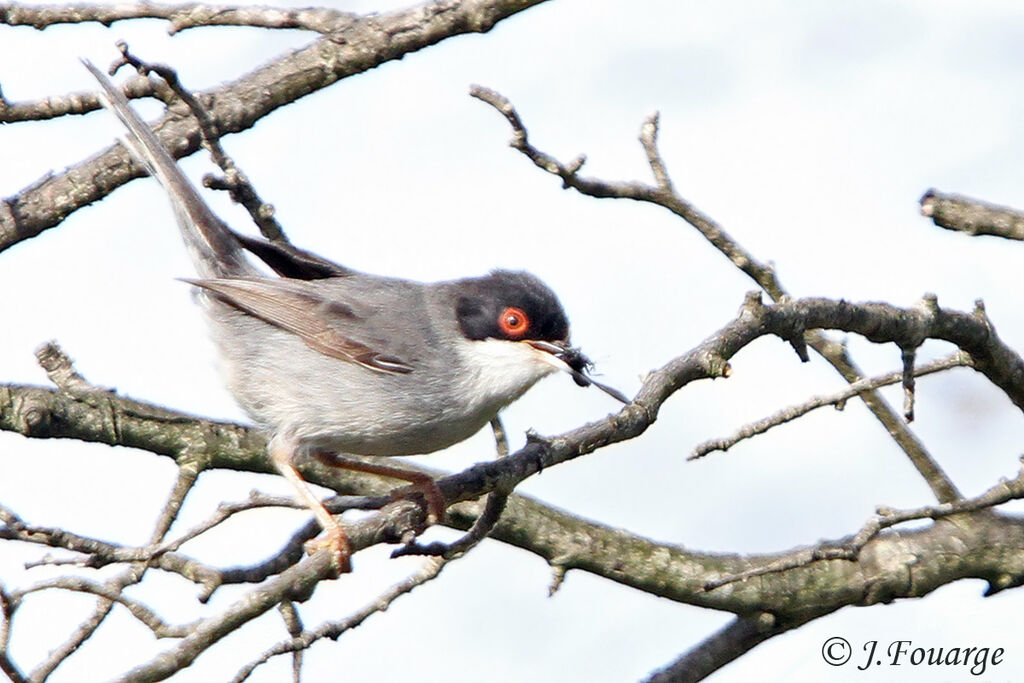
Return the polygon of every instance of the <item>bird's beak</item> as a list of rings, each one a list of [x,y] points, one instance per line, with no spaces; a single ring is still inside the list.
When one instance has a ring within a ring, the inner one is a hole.
[[[594,365],[578,348],[570,346],[567,342],[554,342],[535,340],[524,341],[533,348],[541,352],[540,358],[557,369],[568,373],[579,386],[584,387],[592,385],[624,404],[629,404],[629,400],[623,393],[611,387],[601,383],[583,374]]]

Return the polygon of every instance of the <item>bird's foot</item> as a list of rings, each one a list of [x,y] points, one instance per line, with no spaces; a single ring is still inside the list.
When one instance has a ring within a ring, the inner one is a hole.
[[[424,507],[426,514],[426,526],[430,526],[438,523],[443,522],[447,505],[443,494],[433,479],[428,476],[424,475],[411,481],[409,485],[394,489],[390,494],[393,501],[406,499],[415,501]]]
[[[325,530],[324,534],[308,541],[303,546],[308,555],[312,555],[323,549],[328,549],[331,553],[333,562],[338,574],[348,573],[352,571],[351,556],[351,548],[348,538],[340,524],[336,523]]]

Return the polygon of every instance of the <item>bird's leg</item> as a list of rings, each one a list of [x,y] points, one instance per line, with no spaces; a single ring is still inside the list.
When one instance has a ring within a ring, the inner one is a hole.
[[[293,457],[297,449],[295,443],[275,436],[268,445],[268,452],[276,468],[292,485],[300,498],[312,512],[326,533],[324,544],[332,550],[334,562],[340,573],[351,572],[351,550],[347,535],[335,518],[331,515],[294,466]]]
[[[449,544],[436,542],[424,546],[420,545],[414,540],[393,552],[391,558],[409,555],[423,555],[450,558],[467,552],[489,535],[499,521],[508,501],[511,489],[497,488],[488,494],[483,512],[478,516],[470,530],[459,539]],[[498,459],[505,457],[509,454],[509,446],[504,427],[499,417],[495,416],[490,422],[495,439]]]
[[[446,507],[445,498],[434,480],[429,475],[390,465],[346,458],[330,452],[313,452],[314,456],[325,465],[341,469],[378,475],[409,482],[409,486],[396,489],[391,494],[393,500],[409,497],[410,492],[421,494],[426,503],[427,524],[432,525],[443,521]]]

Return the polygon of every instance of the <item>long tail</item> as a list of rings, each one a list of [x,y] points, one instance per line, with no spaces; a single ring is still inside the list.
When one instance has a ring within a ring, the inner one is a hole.
[[[151,176],[157,179],[168,195],[185,242],[199,275],[204,278],[253,276],[258,272],[245,257],[243,247],[227,227],[204,202],[194,187],[180,170],[172,156],[150,128],[131,107],[121,91],[115,87],[105,75],[90,62],[83,60],[84,65],[98,81],[102,89],[100,96],[103,105],[117,117],[126,128],[126,136],[122,139],[132,155],[145,165]]]

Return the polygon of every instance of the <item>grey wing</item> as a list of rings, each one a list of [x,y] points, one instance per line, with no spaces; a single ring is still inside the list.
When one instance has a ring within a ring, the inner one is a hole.
[[[355,331],[366,325],[366,316],[355,304],[347,302],[336,293],[319,290],[309,283],[285,279],[214,279],[192,280],[185,281],[208,291],[244,312],[299,337],[309,347],[325,355],[358,364],[378,372],[403,374],[411,372],[414,368],[409,362],[391,353],[380,344],[368,341],[373,335],[359,334]]]

